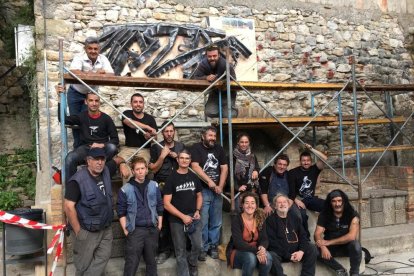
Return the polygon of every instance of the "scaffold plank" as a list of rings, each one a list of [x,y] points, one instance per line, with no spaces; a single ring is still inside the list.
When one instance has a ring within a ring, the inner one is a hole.
[[[388,151],[397,151],[410,150],[414,150],[414,146],[412,145],[398,145],[396,146],[390,146],[388,149]],[[365,148],[359,149],[360,154],[361,153],[365,153],[382,152],[387,148],[385,147],[373,147],[371,148]],[[356,154],[356,150],[354,149],[350,149],[348,150],[344,150],[343,154],[344,153],[346,155]],[[337,151],[336,151],[334,152],[330,152],[327,154],[332,155],[339,155],[342,153]]]
[[[299,126],[303,125],[312,120],[312,124],[311,122],[310,126],[339,126],[340,122],[338,116],[319,116],[313,119],[313,117],[309,116],[299,116],[297,117],[293,116],[291,117],[277,117],[281,122],[289,126]],[[244,127],[260,127],[277,126],[280,124],[273,118],[232,118],[232,125],[239,128]],[[390,120],[386,118],[379,118],[375,119],[367,118],[362,118],[358,120],[358,125],[381,124],[385,124],[390,123]],[[343,125],[352,126],[354,125],[353,116],[344,116],[342,123]],[[394,117],[392,119],[394,123],[404,123],[406,118],[402,117]],[[220,120],[216,119],[213,122],[214,125],[218,125]],[[228,119],[222,119],[223,124],[228,124]]]
[[[382,124],[388,124],[392,122],[389,119],[385,118],[365,118],[367,119],[362,118],[360,119],[358,119],[358,125],[363,125]],[[400,124],[405,122],[406,118],[402,117],[398,116],[400,117],[393,117],[392,120],[395,124],[396,123]],[[342,122],[343,125],[354,125],[354,120],[350,120],[344,119]],[[328,123],[327,126],[339,126],[339,121],[336,122]]]
[[[147,78],[140,78],[124,76],[112,76],[100,74],[80,73],[76,75],[86,83],[91,85],[110,86],[134,87],[176,89],[195,91],[202,91],[210,85],[209,81],[201,80],[179,79]],[[293,92],[302,91],[336,91],[340,90],[344,87],[345,83],[293,83],[271,82],[247,82],[241,81],[240,83],[246,90],[264,90],[277,92],[278,91],[289,91]],[[363,88],[368,91],[414,91],[414,84],[399,84],[397,85],[367,85]],[[66,83],[79,83],[77,80],[68,74],[64,74],[64,79]],[[240,88],[236,82],[231,82],[232,89],[239,90]],[[225,89],[225,82],[218,82],[215,86]],[[348,85],[347,90],[353,89],[351,85]],[[357,89],[360,91],[362,90],[359,86]]]

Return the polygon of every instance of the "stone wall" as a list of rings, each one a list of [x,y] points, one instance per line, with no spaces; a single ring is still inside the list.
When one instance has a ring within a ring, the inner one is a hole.
[[[32,143],[30,127],[30,101],[28,93],[23,91],[24,81],[22,77],[24,69],[17,68],[12,71],[0,79],[0,154],[10,153],[14,148],[26,148],[30,147]],[[23,1],[3,1],[1,8],[0,27],[1,29],[12,24],[14,14],[27,2]],[[0,38],[0,76],[6,73],[15,63],[14,54],[6,53],[6,42]],[[8,40],[14,41],[14,36],[7,37]]]

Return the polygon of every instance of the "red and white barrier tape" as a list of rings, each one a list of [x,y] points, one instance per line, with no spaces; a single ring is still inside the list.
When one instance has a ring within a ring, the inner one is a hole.
[[[49,276],[53,276],[55,270],[59,259],[62,253],[64,237],[64,229],[66,225],[62,224],[63,225],[50,225],[22,218],[16,215],[10,214],[4,211],[0,210],[0,222],[4,222],[4,223],[16,225],[22,227],[34,229],[53,230],[57,230],[56,233],[47,249],[47,254],[51,254],[56,246],[56,252],[53,264]]]

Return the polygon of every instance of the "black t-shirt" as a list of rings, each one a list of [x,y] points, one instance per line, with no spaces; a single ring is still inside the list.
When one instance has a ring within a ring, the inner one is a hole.
[[[142,132],[140,131],[139,130],[137,134],[137,129],[131,128],[122,121],[123,128],[125,136],[125,146],[132,147],[140,147],[147,141],[144,136]],[[142,119],[137,118],[134,114],[132,110],[127,110],[122,113],[127,117],[130,118],[143,124],[145,124],[153,128],[157,131],[158,131],[157,125],[155,119],[150,115],[146,113],[144,113],[144,115]],[[148,143],[145,147],[145,148],[149,148],[151,147],[150,143]]]
[[[315,188],[319,174],[320,174],[321,170],[314,163],[308,170],[304,170],[301,166],[295,168],[289,171],[288,174],[289,186],[294,188],[295,192],[295,196],[299,195],[303,198],[313,197],[315,193]]]
[[[212,148],[206,148],[201,142],[196,144],[192,148],[191,152],[192,156],[192,162],[197,162],[210,179],[212,179],[217,185],[219,182],[221,170],[220,165],[227,165],[227,159],[223,149],[220,145],[216,145]]]
[[[164,160],[164,161],[161,167],[155,175],[155,180],[158,182],[165,182],[168,177],[171,173],[173,171],[178,169],[178,164],[176,159],[168,155]],[[155,144],[151,147],[150,153],[151,157],[150,159],[150,163],[156,163],[161,153],[162,149],[159,145]],[[177,153],[184,149],[184,144],[180,142],[176,141],[174,141],[174,147],[170,148],[170,151]],[[166,141],[162,141],[160,144],[164,146]]]
[[[336,218],[335,216],[329,216],[325,211],[321,212],[318,218],[317,225],[325,228],[324,237],[325,240],[331,240],[346,235],[349,231],[350,226],[352,221],[355,217],[359,217],[358,212],[354,210],[350,215],[346,216],[345,215],[340,218]]]
[[[167,180],[163,191],[165,195],[172,195],[171,204],[178,210],[182,213],[189,215],[193,215],[196,210],[196,202],[197,198],[196,194],[202,191],[202,187],[200,181],[196,175],[190,171],[186,174],[180,174],[176,171],[173,171]],[[170,216],[170,221],[175,222],[183,222],[178,217],[174,216]]]
[[[65,195],[65,199],[75,202],[76,202],[81,199],[81,195],[79,187],[79,183],[73,180],[69,181],[66,185]],[[115,162],[116,161],[111,160],[104,164],[108,167],[110,175],[113,176],[116,172],[117,166]],[[103,182],[102,176],[97,176],[99,177],[93,177],[96,179],[96,183],[100,190],[105,194],[106,194],[105,188]]]
[[[72,125],[78,125],[80,133],[80,145],[90,145],[93,143],[106,143],[108,142],[117,145],[119,144],[118,132],[117,131],[114,123],[111,117],[105,113],[101,112],[98,116],[93,116],[89,115],[88,111],[84,111],[76,115],[65,116],[65,124]],[[60,105],[58,105],[58,112],[60,112]],[[60,121],[60,117],[58,116],[58,117]]]

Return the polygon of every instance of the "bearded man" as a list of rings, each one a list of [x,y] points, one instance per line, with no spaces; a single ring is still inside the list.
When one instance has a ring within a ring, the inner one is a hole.
[[[339,256],[348,256],[350,259],[350,272],[351,276],[359,275],[359,271],[362,255],[362,250],[358,238],[359,230],[360,226],[359,221],[359,216],[357,212],[351,205],[347,195],[342,191],[337,189],[330,192],[327,196],[323,212],[319,215],[314,235],[314,238],[319,250],[318,260],[334,270],[338,276],[344,276],[348,274],[345,268],[333,258]]]
[[[272,264],[271,273],[277,276],[284,276],[282,265],[282,262],[294,262],[292,263],[302,262],[301,276],[311,276],[315,275],[315,268],[317,255],[317,251],[315,246],[309,242],[306,231],[303,227],[299,216],[287,211],[289,211],[289,200],[287,196],[282,194],[279,194],[274,197],[273,201],[275,212],[270,215],[266,220],[266,229],[269,240],[269,245],[268,250],[272,258]]]
[[[217,134],[216,128],[209,126],[202,131],[202,142],[195,144],[192,148],[192,160],[191,167],[204,182],[202,193],[203,201],[201,213],[203,249],[199,257],[199,261],[205,261],[208,253],[214,259],[218,259],[218,254],[217,247],[219,243],[220,235],[220,231],[222,223],[222,210],[223,200],[221,196],[228,174],[228,164],[224,150],[220,145],[216,144]]]
[[[194,73],[192,79],[206,80],[210,82],[214,82],[218,78],[222,76],[226,71],[226,60],[221,55],[218,46],[213,44],[207,47],[205,56],[199,64]],[[219,117],[220,108],[223,110],[223,117],[227,117],[227,98],[226,91],[221,91],[218,89],[212,89],[209,94],[209,96],[205,106],[205,112],[206,116],[213,118]],[[237,93],[231,93],[232,117],[237,117],[238,111],[235,105]],[[236,74],[232,65],[230,65],[230,73],[231,77],[236,78]],[[219,108],[219,93],[221,93],[222,100],[222,104]]]

